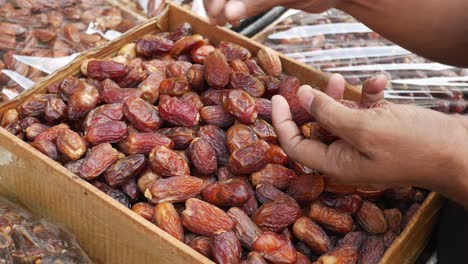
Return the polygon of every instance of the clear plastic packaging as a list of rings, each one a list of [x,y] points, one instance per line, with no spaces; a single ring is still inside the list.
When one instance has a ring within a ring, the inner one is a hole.
[[[293,58],[326,72],[333,73],[340,73],[352,84],[358,86],[362,85],[364,81],[379,74],[385,74],[389,79],[386,96],[388,100],[399,103],[413,104],[446,112],[467,113],[465,100],[468,94],[467,70],[436,63],[416,55],[396,45],[382,37],[346,13],[334,9],[320,14],[311,14],[295,10],[289,10],[271,26],[259,34],[256,38],[264,44]]]
[[[92,263],[85,253],[80,247],[71,234],[59,227],[43,219],[33,215],[25,210],[10,202],[0,197],[0,264],[7,264],[19,263],[26,264],[53,264],[63,263],[72,264],[83,264]]]
[[[66,0],[42,0],[38,1],[28,0],[20,1],[6,0],[0,2],[0,69],[8,69],[16,72],[34,81],[38,81],[47,74],[22,63],[13,58],[13,54],[42,57],[60,57],[87,50],[101,45],[109,41],[102,34],[111,30],[123,33],[142,21],[142,18],[138,17],[123,10],[106,0],[80,0],[76,1]],[[0,102],[12,99],[24,90],[0,72]]]

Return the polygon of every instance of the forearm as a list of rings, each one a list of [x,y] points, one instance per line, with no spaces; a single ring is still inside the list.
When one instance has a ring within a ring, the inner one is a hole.
[[[350,14],[383,36],[399,45],[420,55],[442,63],[460,66],[468,66],[468,16],[466,16],[466,10],[468,10],[468,1],[464,0],[409,0],[405,1],[397,0],[344,0],[336,7]]]

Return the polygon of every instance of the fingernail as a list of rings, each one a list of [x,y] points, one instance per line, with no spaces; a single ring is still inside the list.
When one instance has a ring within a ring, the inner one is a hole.
[[[245,4],[241,1],[229,1],[226,6],[225,10],[225,14],[228,20],[232,21],[241,19],[247,12]]]
[[[311,87],[309,86],[301,86],[298,91],[298,94],[297,94],[303,106],[310,107],[315,97],[315,95],[313,92]]]

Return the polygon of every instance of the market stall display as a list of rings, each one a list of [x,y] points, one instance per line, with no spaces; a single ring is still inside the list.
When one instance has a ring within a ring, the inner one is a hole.
[[[206,242],[209,238],[193,238],[194,234],[213,238],[208,247],[218,262],[229,253],[236,260],[240,259],[241,241],[246,253],[253,249],[270,261],[278,261],[277,256],[264,246],[269,239],[279,242],[279,249],[286,254],[278,258],[292,262],[306,255],[313,259],[316,254],[324,254],[319,261],[341,257],[345,251],[350,258],[357,258],[361,248],[356,240],[370,235],[362,249],[362,255],[378,261],[385,249],[415,213],[421,215],[431,205],[436,207],[433,193],[425,203],[427,192],[409,187],[389,190],[374,190],[362,187],[341,186],[325,181],[324,177],[294,162],[288,162],[287,157],[276,143],[276,137],[269,123],[268,97],[278,92],[286,96],[294,109],[296,123],[302,124],[306,136],[332,137],[313,123],[310,118],[297,104],[295,93],[301,82],[323,88],[327,80],[322,74],[300,66],[269,50],[218,28],[212,28],[172,6],[170,10],[175,13],[164,21],[174,32],[142,36],[150,31],[150,24],[137,30],[91,57],[53,76],[47,86],[39,87],[29,95],[4,107],[2,125],[49,157],[63,163],[65,167],[113,197],[145,218],[149,219],[178,239],[207,254]],[[348,86],[346,98],[357,100],[356,90]],[[192,22],[194,35],[190,35],[187,23],[176,29],[185,19]],[[302,217],[300,204],[309,206],[306,217]],[[403,232],[407,234],[418,227],[410,224]],[[339,243],[334,243],[349,232],[357,230]],[[412,237],[422,239],[425,235],[419,231]],[[292,213],[278,215],[280,207]],[[118,56],[105,58],[118,50]],[[350,106],[358,105],[349,101],[343,101]],[[238,187],[242,192],[228,192]],[[165,216],[171,216],[172,222],[167,222]],[[336,216],[337,222],[326,216]],[[245,225],[233,225],[245,220]],[[385,233],[385,238],[374,235]],[[192,232],[183,232],[183,226]],[[309,234],[317,240],[308,240]],[[260,257],[252,252],[251,258]],[[249,180],[241,175],[251,175]],[[210,38],[209,43],[201,34]],[[403,234],[399,241],[405,241]]]
[[[0,263],[4,264],[25,263],[76,263],[91,264],[92,262],[71,235],[66,231],[42,218],[36,216],[14,204],[0,197]]]
[[[384,74],[389,78],[387,98],[393,102],[417,105],[438,110],[443,112],[462,113],[466,112],[466,90],[467,70],[431,62],[404,49],[390,42],[344,12],[337,10],[332,10],[319,14],[311,14],[294,10],[290,10],[254,38],[268,46],[289,56],[323,71],[331,73],[336,72],[343,74],[347,81],[354,85],[360,85],[366,80],[378,74]]]
[[[105,32],[112,30],[123,33],[143,21],[143,17],[138,16],[106,0],[100,0],[58,1],[1,1],[0,6],[0,69],[8,69],[16,72],[34,81],[42,79],[46,74],[15,59],[14,54],[39,57],[61,57],[84,51],[107,43],[109,40],[104,37]],[[0,72],[0,102],[7,101],[15,97],[24,90],[24,89]]]

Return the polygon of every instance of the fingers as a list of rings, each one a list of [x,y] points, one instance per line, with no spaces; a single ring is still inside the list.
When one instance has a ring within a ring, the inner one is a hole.
[[[255,15],[261,12],[271,8],[281,2],[280,0],[271,0],[267,1],[263,0],[256,1],[248,0],[232,0],[228,1],[224,0],[204,0],[206,10],[207,8],[207,13],[213,23],[220,25],[230,22],[231,24],[235,24],[242,19]]]
[[[299,162],[309,167],[322,171],[325,169],[327,146],[321,142],[309,140],[305,140],[296,124],[292,119],[292,116],[287,101],[281,96],[277,95],[272,98],[272,113],[273,123],[280,143],[290,158]]]
[[[302,86],[299,90],[298,95],[302,106],[309,111],[309,112],[321,126],[335,135],[347,141],[352,144],[358,144],[357,132],[361,130],[365,120],[363,111],[347,108],[332,98],[321,92],[313,89],[309,86]],[[344,82],[341,76],[337,75],[333,75],[330,79],[329,86],[344,85]]]
[[[224,8],[226,4],[226,0],[204,0],[204,6],[208,16],[211,18],[215,18],[219,16],[224,9]]]
[[[334,75],[332,75],[328,84],[324,91],[327,95],[336,100],[340,100],[343,99],[344,92],[345,86],[345,81],[344,79]]]
[[[374,103],[384,99],[384,90],[387,83],[387,78],[383,75],[379,75],[364,82],[362,91],[361,102],[362,104],[366,105]]]

